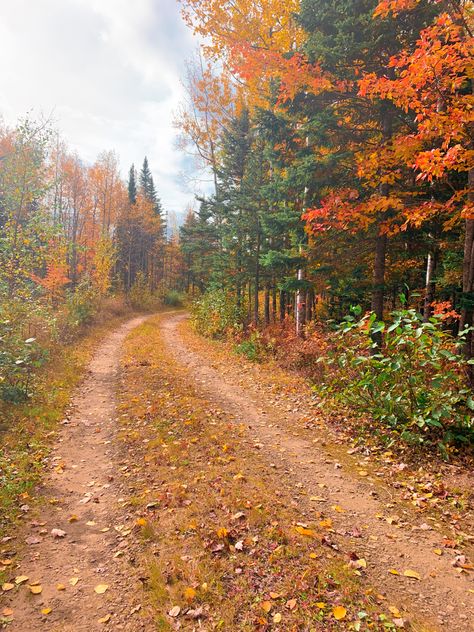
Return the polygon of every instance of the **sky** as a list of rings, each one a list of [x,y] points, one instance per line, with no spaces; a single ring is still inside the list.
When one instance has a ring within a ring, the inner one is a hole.
[[[92,163],[102,150],[115,150],[119,156],[122,173],[125,177],[132,162],[138,167],[147,155],[160,196],[168,212],[183,213],[186,206],[193,201],[194,195],[182,173],[193,174],[193,160],[175,149],[176,130],[172,127],[173,115],[183,97],[182,79],[186,59],[191,57],[199,44],[182,20],[177,0],[16,0],[9,2],[2,0],[0,4],[0,114],[8,125],[31,112],[33,117],[50,116],[71,149],[76,150],[85,161]]]

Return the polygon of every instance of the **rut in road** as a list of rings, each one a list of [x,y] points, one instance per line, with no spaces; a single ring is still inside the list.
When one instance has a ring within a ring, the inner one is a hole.
[[[379,484],[352,474],[318,444],[317,430],[311,430],[311,439],[303,438],[295,429],[301,421],[297,413],[285,414],[286,406],[266,403],[273,398],[273,393],[265,393],[262,385],[249,380],[241,387],[242,377],[238,361],[226,360],[221,366],[215,358],[210,360],[193,350],[181,334],[180,327],[186,314],[169,315],[162,323],[163,336],[169,352],[177,362],[185,365],[205,397],[217,403],[248,428],[247,442],[268,458],[268,467],[277,472],[283,486],[297,494],[302,515],[309,515],[314,511],[307,499],[316,493],[321,494],[320,484],[324,486],[325,502],[321,505],[334,515],[333,523],[341,550],[347,552],[355,550],[367,560],[367,575],[372,584],[406,609],[412,620],[418,620],[428,624],[430,630],[451,628],[457,632],[474,630],[474,604],[470,592],[474,587],[470,575],[457,572],[448,556],[438,556],[433,552],[443,538],[436,529],[411,531],[379,519],[383,515],[400,513],[412,526],[423,521],[404,506],[397,507],[389,491]],[[389,569],[410,569],[420,573],[420,581],[390,574]],[[341,507],[345,511],[334,514],[333,507]],[[305,497],[300,496],[301,486],[308,492]],[[357,538],[350,536],[356,530]],[[388,510],[387,499],[392,501]]]
[[[121,345],[128,333],[144,321],[145,317],[137,317],[121,326],[100,345],[89,367],[88,375],[73,398],[71,413],[66,418],[56,446],[51,455],[51,471],[41,491],[42,504],[27,517],[27,526],[5,547],[25,544],[25,554],[14,575],[29,578],[3,596],[2,606],[13,610],[13,619],[7,628],[13,632],[75,632],[103,630],[106,621],[111,629],[132,632],[155,629],[140,604],[141,585],[122,560],[122,551],[127,549],[133,519],[122,508],[121,496],[126,493],[117,477],[116,458],[115,390]],[[41,587],[41,594],[32,594],[29,586],[36,584]],[[97,594],[95,590],[98,585],[107,586],[105,593]]]

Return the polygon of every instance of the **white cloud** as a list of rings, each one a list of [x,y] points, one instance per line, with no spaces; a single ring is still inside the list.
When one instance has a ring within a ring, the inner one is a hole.
[[[29,111],[53,116],[69,145],[88,161],[93,161],[101,150],[115,149],[119,155],[124,175],[133,161],[138,168],[147,154],[163,204],[171,211],[180,211],[193,197],[179,182],[178,173],[190,163],[174,149],[175,131],[172,126],[173,113],[182,97],[181,78],[185,58],[190,56],[196,43],[180,19],[178,0],[32,0],[0,3],[0,78],[0,112],[10,124]]]

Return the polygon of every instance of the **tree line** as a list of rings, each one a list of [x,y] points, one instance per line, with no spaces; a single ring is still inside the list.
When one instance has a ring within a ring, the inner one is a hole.
[[[238,305],[245,303],[245,319],[266,323],[292,315],[301,334],[305,323],[314,318],[344,317],[353,303],[374,311],[379,321],[402,301],[416,307],[427,321],[434,312],[442,312],[455,329],[472,325],[474,304],[474,152],[473,41],[472,2],[461,0],[289,0],[182,1],[186,22],[205,39],[202,56],[190,63],[186,79],[187,98],[176,118],[182,147],[192,151],[212,176],[214,192],[200,200],[199,210],[188,217],[181,231],[182,251],[188,267],[187,285],[200,289],[224,288]],[[468,332],[465,352],[472,357],[472,335]]]

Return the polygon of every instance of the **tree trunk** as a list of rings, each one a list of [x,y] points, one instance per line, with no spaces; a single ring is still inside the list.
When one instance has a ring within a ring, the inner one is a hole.
[[[426,270],[425,295],[423,313],[423,321],[427,323],[432,314],[432,304],[434,300],[435,290],[435,283],[433,278],[437,262],[437,252],[435,251],[428,254]]]
[[[270,291],[268,285],[267,285],[265,289],[264,300],[264,318],[265,326],[268,327],[270,323]]]
[[[259,260],[260,254],[260,246],[261,242],[260,235],[260,227],[258,224],[257,229],[256,258],[255,269],[255,275],[254,282],[255,286],[254,291],[254,300],[253,321],[255,326],[257,326],[259,321],[259,295],[260,273],[260,264]]]
[[[303,289],[298,289],[296,296],[296,335],[302,338],[305,322],[305,293]],[[298,281],[302,281],[304,278],[304,271],[300,267],[297,277]]]
[[[286,310],[286,296],[284,291],[280,290],[280,322],[284,322],[285,318]]]
[[[373,280],[372,302],[371,309],[376,315],[378,320],[383,320],[384,294],[385,266],[387,243],[387,235],[378,233],[376,240]]]

